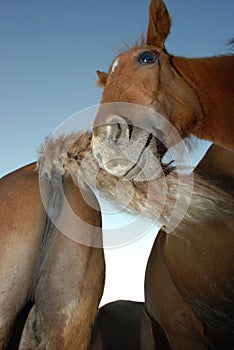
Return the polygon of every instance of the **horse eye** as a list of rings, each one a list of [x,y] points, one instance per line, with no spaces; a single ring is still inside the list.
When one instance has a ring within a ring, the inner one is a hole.
[[[137,60],[140,64],[145,65],[149,65],[154,63],[159,60],[158,59],[155,53],[151,52],[143,52],[145,53],[141,53],[138,57]]]

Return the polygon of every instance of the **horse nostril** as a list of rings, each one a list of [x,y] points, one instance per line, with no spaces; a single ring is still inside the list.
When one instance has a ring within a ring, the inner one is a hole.
[[[116,126],[116,131],[115,135],[113,139],[116,144],[121,134],[121,127],[120,123],[117,123]]]
[[[129,128],[127,123],[124,118],[123,118],[119,116],[112,116],[107,121],[109,125],[108,124],[106,128],[107,132],[107,139],[117,144],[120,138],[128,138],[129,136]]]
[[[119,138],[121,134],[121,127],[120,123],[115,123],[117,124],[112,124],[107,126],[106,131],[107,129],[107,139],[112,141],[116,143],[117,143]]]
[[[129,140],[130,140],[132,135],[133,129],[133,125],[130,123],[128,123],[129,135]]]

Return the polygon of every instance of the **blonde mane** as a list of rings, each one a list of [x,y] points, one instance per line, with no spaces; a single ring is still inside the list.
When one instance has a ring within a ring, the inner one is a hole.
[[[146,182],[139,182],[122,180],[110,174],[99,167],[91,151],[91,134],[87,132],[80,134],[75,134],[55,139],[49,137],[37,165],[40,170],[40,175],[50,178],[55,171],[59,173],[63,176],[70,176],[77,186],[85,187],[87,186],[102,192],[107,198],[113,201],[119,206],[126,211],[147,217],[158,222],[166,228],[173,212],[173,218],[181,217],[180,228],[192,224],[197,224],[207,221],[225,220],[233,217],[234,203],[232,196],[195,174],[194,173],[193,177],[185,175],[179,177],[178,174],[171,173],[161,180]],[[186,204],[188,209],[183,213]],[[128,201],[126,204],[126,197]]]

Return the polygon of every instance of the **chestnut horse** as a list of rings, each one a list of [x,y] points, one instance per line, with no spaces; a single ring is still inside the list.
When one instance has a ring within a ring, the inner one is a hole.
[[[96,198],[91,190],[87,188],[83,190],[89,201],[90,205],[85,201],[79,189],[68,174],[62,176],[53,168],[48,176],[44,175],[40,178],[41,188],[49,199],[46,211],[43,205],[39,185],[39,175],[36,169],[36,164],[32,163],[2,178],[0,182],[0,201],[1,205],[0,218],[1,223],[0,234],[1,241],[0,250],[0,349],[17,349],[24,321],[19,326],[20,314],[23,309],[25,318],[30,308],[34,303],[37,311],[36,316],[42,322],[44,342],[48,350],[73,350],[81,349],[86,350],[90,341],[91,329],[103,291],[104,277],[104,264],[103,249],[94,247],[102,247],[101,218],[100,212]],[[76,225],[67,218],[63,208],[60,193],[61,189],[56,185],[59,176],[66,198],[75,213],[85,225]],[[55,209],[58,220],[67,221],[67,231],[60,232],[50,220],[46,212]],[[69,238],[71,230],[75,235],[88,235],[91,246],[86,246]],[[40,340],[34,334],[32,340],[36,349]],[[80,149],[84,149],[81,140]]]
[[[122,109],[122,105],[115,102],[126,102],[144,106],[159,113],[177,129],[181,137],[184,138],[192,134],[200,138],[208,140],[228,149],[234,150],[234,107],[233,103],[234,97],[234,54],[204,58],[191,58],[179,57],[169,54],[165,48],[165,41],[170,31],[171,21],[167,10],[162,0],[152,0],[149,11],[149,21],[147,37],[142,45],[136,46],[119,55],[114,61],[107,73],[98,71],[99,85],[105,87],[101,101],[102,104],[95,119],[93,131],[93,147],[94,153],[106,169],[115,175],[115,170],[108,162],[108,154],[112,149],[112,153],[121,156],[120,138],[136,141],[138,145],[135,150],[136,163],[141,160],[145,150],[155,139],[151,137],[140,144],[139,140],[147,137],[135,130],[137,126],[145,130],[147,123],[150,124],[152,130],[163,129],[157,118],[138,115]],[[123,171],[128,172],[133,164],[119,161]],[[158,153],[164,153],[166,148],[162,147]],[[109,107],[105,109],[105,103],[110,103]],[[125,124],[129,130],[125,130]]]
[[[117,57],[107,73],[98,71],[99,85],[104,87],[102,102],[94,123],[93,134],[93,151],[100,165],[114,175],[129,179],[129,173],[132,179],[138,179],[143,165],[153,174],[152,159],[144,155],[149,147],[158,148],[155,152],[161,160],[168,147],[164,139],[168,137],[167,130],[162,121],[152,117],[151,110],[159,113],[174,126],[182,138],[192,135],[215,142],[196,171],[210,179],[214,179],[224,189],[233,190],[233,159],[234,141],[233,135],[234,119],[234,107],[232,103],[234,95],[234,55],[194,59],[172,56],[165,50],[165,41],[170,31],[171,21],[167,10],[162,0],[151,0],[147,39],[139,46],[135,46]],[[146,274],[145,289],[147,310],[151,317],[157,346],[161,349],[204,349],[208,347],[212,349],[232,349],[234,345],[234,296],[233,273],[234,269],[233,240],[233,205],[229,219],[221,215],[223,203],[217,211],[217,219],[199,224],[190,224],[185,230],[183,223],[176,228],[172,234],[167,235],[163,229],[158,234],[149,259]],[[133,107],[124,108],[122,102],[137,105],[148,107],[149,113],[136,113]],[[162,130],[160,143],[155,142],[153,130]],[[132,154],[132,148],[122,141],[135,141],[134,158]],[[209,209],[209,197],[204,205],[204,217]],[[164,330],[165,334],[159,339],[158,329]],[[130,162],[125,161],[129,153]],[[117,160],[113,161],[115,154]]]

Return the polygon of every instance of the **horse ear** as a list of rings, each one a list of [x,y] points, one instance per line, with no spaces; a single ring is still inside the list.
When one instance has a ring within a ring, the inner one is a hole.
[[[100,87],[104,87],[106,83],[108,74],[106,72],[102,72],[98,70],[96,73],[97,73],[98,78],[97,85]]]
[[[151,3],[149,9],[149,20],[147,36],[147,42],[146,40],[147,45],[153,45],[158,47],[162,49],[164,48],[164,43],[170,31],[171,24],[171,20],[167,9],[163,1],[161,0],[151,0]]]

